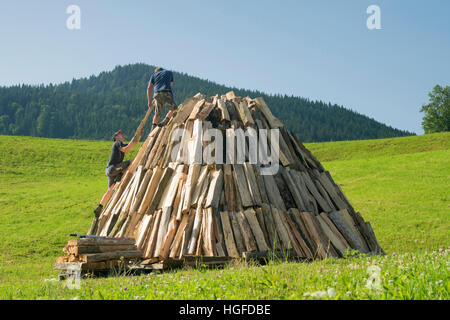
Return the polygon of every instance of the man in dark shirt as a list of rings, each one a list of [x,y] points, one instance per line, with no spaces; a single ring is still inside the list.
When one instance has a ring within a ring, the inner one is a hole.
[[[130,160],[123,162],[124,157],[137,142],[131,142],[128,144],[124,144],[124,137],[121,129],[113,135],[113,139],[114,143],[112,147],[111,154],[105,170],[105,173],[108,178],[108,189],[102,198],[100,202],[98,207],[93,211],[98,218],[103,208],[103,207],[110,197],[113,189],[116,182],[120,181],[123,171],[129,166],[131,162]],[[140,141],[140,137],[136,140],[136,141]]]
[[[148,106],[150,108],[155,108],[155,114],[153,120],[152,131],[157,125],[162,126],[166,125],[173,116],[174,111],[178,108],[175,102],[174,102],[172,90],[173,82],[173,74],[171,71],[158,67],[152,75],[149,81],[147,90]],[[158,123],[159,119],[161,115],[163,106],[167,107],[169,111],[164,120],[159,124]],[[154,96],[152,102],[151,95],[152,89],[154,89]]]

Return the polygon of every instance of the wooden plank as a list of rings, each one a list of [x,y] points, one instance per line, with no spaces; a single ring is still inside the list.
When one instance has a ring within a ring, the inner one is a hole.
[[[280,171],[283,178],[291,194],[293,199],[295,202],[298,209],[303,211],[307,210],[307,208],[301,197],[300,193],[288,170],[284,169],[285,168],[280,168]]]
[[[255,207],[256,216],[259,224],[262,230],[266,244],[270,247],[271,241],[270,243],[269,237],[266,226],[264,218],[264,215],[261,207],[257,207],[256,209]]]
[[[344,220],[358,239],[364,250],[363,253],[367,253],[370,251],[363,237],[358,229],[358,226],[357,226],[355,221],[354,220],[349,214],[347,210],[348,209],[345,209],[337,211],[338,213]]]
[[[302,249],[294,233],[296,230],[294,226],[292,221],[290,219],[287,212],[283,212],[279,211],[280,218],[284,225],[287,231],[287,234],[290,240],[292,247],[298,256],[307,258],[307,255]]]
[[[200,196],[203,190],[208,187],[209,183],[209,171],[207,166],[203,166],[201,169],[199,178],[197,179],[196,184],[191,197],[191,206],[196,207],[198,204]],[[206,187],[203,186],[206,184]]]
[[[177,257],[177,254],[182,243],[182,238],[187,226],[189,218],[190,218],[189,215],[183,215],[178,227],[176,231],[176,233],[170,246],[169,257],[173,258]]]
[[[189,219],[188,220],[187,224],[183,233],[182,240],[180,247],[176,252],[175,250],[175,256],[181,258],[181,257],[186,255],[188,250],[188,247],[192,232],[195,216],[195,209],[191,209],[191,210],[187,215]]]
[[[273,218],[277,233],[281,241],[281,242],[283,249],[292,249],[292,246],[291,241],[289,237],[288,232],[280,216],[281,213],[280,213],[276,207],[272,205],[271,208]]]
[[[148,207],[151,201],[158,186],[163,173],[163,169],[159,167],[154,167],[152,175],[147,187],[145,194],[141,203],[139,207],[138,212],[140,214],[144,214]]]
[[[263,177],[267,195],[271,204],[275,206],[278,209],[282,211],[286,211],[286,207],[281,196],[274,177],[271,175],[264,175]]]
[[[201,234],[200,229],[202,224],[203,216],[203,204],[206,193],[208,189],[209,181],[208,176],[204,181],[199,196],[198,204],[195,216],[194,224],[190,241],[189,246],[188,254],[195,254],[197,246],[200,244]]]
[[[204,213],[205,221],[203,237],[203,249],[205,253],[205,256],[210,257],[214,256],[215,254],[216,249],[215,244],[215,237],[213,223],[213,210],[210,206],[209,208],[203,209]]]
[[[302,250],[305,254],[308,259],[313,259],[314,257],[309,245],[306,240],[306,237],[302,231],[296,220],[295,216],[299,217],[300,213],[297,209],[293,208],[291,208],[286,215],[286,220],[288,223],[297,241],[301,247]]]
[[[309,233],[304,222],[301,218],[300,213],[297,209],[293,209],[288,212],[292,213],[294,220],[298,226],[298,230],[301,234],[307,245],[313,255],[314,256],[317,251],[317,246],[312,238]]]
[[[185,196],[183,202],[182,209],[182,213],[184,214],[189,212],[191,205],[191,199],[193,191],[195,188],[200,172],[201,166],[202,168],[201,164],[190,164],[188,174],[186,182],[186,189]]]
[[[236,104],[238,112],[239,112],[241,118],[244,125],[245,126],[253,124],[255,124],[247,105],[245,102],[241,102]]]
[[[328,204],[330,207],[332,212],[336,210],[336,208],[330,198],[328,194],[320,182],[321,181],[315,180],[313,181],[317,189],[322,196]]]
[[[263,203],[261,207],[262,215],[263,213],[264,223],[265,223],[268,236],[268,242],[269,248],[274,249],[280,249],[280,242],[278,238],[276,227],[271,210],[269,205],[265,203]]]
[[[323,198],[318,191],[315,185],[312,181],[308,173],[304,172],[301,172],[303,179],[307,188],[311,193],[314,198],[317,202],[323,211],[328,212],[333,211],[333,210]]]
[[[262,113],[267,120],[270,125],[271,128],[279,128],[283,127],[283,125],[272,113],[266,103],[262,97],[259,97],[252,100],[255,101],[257,107]]]
[[[315,244],[316,252],[313,252],[314,256],[317,255],[321,258],[324,259],[328,257],[328,252],[327,250],[328,244],[324,242],[322,238],[319,233],[320,231],[318,230],[316,225],[313,220],[314,216],[311,213],[307,212],[302,212],[301,211],[300,216],[303,221],[308,233],[314,242]]]
[[[188,120],[195,120],[202,107],[206,101],[207,100],[203,99],[199,101],[198,101],[194,106],[188,118]]]
[[[158,208],[169,207],[174,207],[174,202],[177,195],[178,185],[179,187],[179,182],[182,180],[183,176],[184,165],[180,164],[181,165],[178,165],[176,169],[175,174],[173,174],[167,188],[166,189],[162,197],[158,206]]]
[[[219,100],[218,98],[218,103],[217,105],[221,112],[222,118],[221,120],[224,121],[230,121],[230,117],[224,100],[220,98]]]
[[[236,258],[239,258],[239,253],[237,248],[235,242],[233,235],[233,231],[231,226],[230,217],[228,212],[220,212],[220,217],[221,219],[225,242],[226,248],[229,256]]]
[[[242,237],[243,237],[246,249],[246,251],[257,251],[257,245],[250,227],[246,218],[243,212],[240,211],[236,213],[236,214],[239,224],[241,232]]]
[[[236,182],[236,186],[237,185],[240,198],[244,207],[249,207],[254,205],[250,192],[248,188],[248,185],[244,169],[244,166],[241,164],[235,164],[233,165],[234,171],[234,178]]]
[[[251,208],[244,211],[244,214],[256,241],[257,246],[259,251],[265,251],[269,250],[268,244],[266,242],[263,232],[256,216],[256,213],[254,209]]]
[[[189,100],[178,107],[176,115],[174,115],[173,120],[172,120],[174,124],[182,123],[186,122],[196,105],[203,101],[202,104],[203,104],[205,100],[203,99],[204,97],[205,96],[201,95],[200,96],[189,99]]]
[[[176,213],[172,213],[169,224],[168,223],[167,231],[165,235],[163,240],[163,244],[160,250],[160,252],[158,256],[161,260],[167,259],[170,253],[170,248],[175,236],[176,230],[177,232],[178,223],[176,217]]]
[[[226,99],[231,100],[235,98],[236,98],[234,91],[231,91],[225,94],[226,98]]]
[[[207,196],[206,198],[204,207],[207,208],[211,207],[216,208],[218,208],[219,204],[220,197],[223,189],[223,171],[220,169],[211,173],[211,180]]]
[[[225,194],[226,206],[228,211],[234,211],[236,210],[235,206],[234,185],[232,172],[232,168],[230,164],[224,164],[223,169],[224,167],[224,184]]]
[[[144,255],[145,258],[149,258],[153,257],[154,247],[155,249],[157,239],[159,226],[161,218],[162,212],[163,211],[159,210],[156,213],[154,220],[154,225],[153,223],[152,229],[147,245]]]
[[[240,254],[241,254],[246,251],[245,243],[242,235],[237,216],[236,212],[230,212],[231,225],[232,225],[233,232],[236,244],[236,248],[238,249],[239,253]]]
[[[331,230],[344,246],[347,249],[351,249],[351,247],[344,237],[340,232],[329,218],[327,213],[323,212],[320,215],[321,218],[323,222],[327,224],[328,228],[331,229]]]
[[[255,173],[254,172],[253,165],[248,162],[247,161],[244,165],[245,177],[246,175],[247,181],[248,189],[252,198],[254,205],[259,206],[261,206],[262,202],[262,198],[261,195],[256,179]]]
[[[216,105],[216,103],[214,102],[212,103],[206,102],[201,110],[197,115],[196,119],[202,120],[206,120],[206,119],[209,115],[212,110],[213,110]]]
[[[336,234],[331,230],[321,217],[319,214],[316,218],[318,221],[323,231],[328,238],[336,249],[340,256],[344,256],[347,248],[340,240]]]
[[[156,241],[154,256],[159,257],[161,253],[162,248],[167,231],[168,226],[173,208],[171,207],[164,207],[163,209],[162,207],[161,219],[158,230]]]
[[[85,238],[70,240],[68,241],[68,245],[71,246],[92,246],[113,245],[130,245],[135,244],[135,239],[133,238],[116,238],[100,237],[98,238]]]
[[[150,211],[154,211],[158,206],[167,186],[168,183],[171,178],[174,171],[174,170],[169,167],[165,168],[154,195],[150,203],[149,208]]]
[[[99,253],[85,254],[79,255],[80,260],[84,262],[96,262],[110,260],[119,260],[122,258],[141,258],[142,256],[142,252],[137,250],[132,250],[134,251],[121,251],[107,252]]]
[[[341,216],[337,211],[332,211],[334,212],[328,213],[328,217],[329,217],[336,227],[344,237],[350,246],[354,249],[358,250],[363,253],[364,253],[365,250],[360,242],[360,241],[356,235],[354,234],[352,230]]]
[[[348,207],[344,200],[336,193],[336,191],[335,187],[324,172],[321,172],[318,177],[322,185],[326,190],[337,207],[341,210],[345,209]]]
[[[82,254],[93,253],[112,252],[117,251],[128,251],[137,250],[137,249],[136,245],[108,245],[106,246],[70,246],[67,248],[68,254],[78,255]]]

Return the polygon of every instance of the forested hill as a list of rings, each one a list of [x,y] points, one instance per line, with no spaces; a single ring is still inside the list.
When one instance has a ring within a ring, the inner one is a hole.
[[[125,66],[118,66],[113,71],[56,85],[34,86],[25,85],[8,87],[0,87],[0,135],[20,135],[59,138],[107,139],[120,128],[124,130],[127,138],[130,139],[147,109],[146,86],[154,67],[144,64],[133,64]],[[174,94],[176,102],[180,103],[199,92],[208,96],[225,93],[233,89],[238,96],[263,97],[273,112],[285,125],[289,129],[293,131],[305,142],[318,141],[348,140],[382,138],[413,135],[413,133],[396,129],[378,122],[370,118],[339,106],[292,96],[268,95],[259,92],[228,87],[182,73],[174,72]]]

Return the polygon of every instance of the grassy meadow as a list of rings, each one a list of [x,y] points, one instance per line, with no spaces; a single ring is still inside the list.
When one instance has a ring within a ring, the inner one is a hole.
[[[312,151],[343,189],[347,197],[366,221],[370,221],[380,244],[386,252],[386,256],[352,257],[304,263],[272,261],[264,267],[242,262],[233,263],[222,269],[188,268],[181,270],[131,277],[116,274],[108,278],[83,280],[79,290],[68,289],[63,282],[54,281],[58,273],[52,269],[56,257],[61,255],[69,233],[85,233],[89,227],[94,209],[107,187],[104,171],[112,143],[104,141],[65,140],[26,137],[0,136],[0,225],[0,299],[448,299],[450,290],[449,235],[450,215],[450,133],[377,140],[316,143],[305,145]],[[367,286],[369,276],[379,273],[380,287]],[[137,146],[126,160],[137,151]]]

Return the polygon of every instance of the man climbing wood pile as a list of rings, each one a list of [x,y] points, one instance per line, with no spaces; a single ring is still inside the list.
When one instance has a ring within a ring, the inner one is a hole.
[[[172,88],[174,80],[173,77],[173,73],[160,67],[158,67],[152,75],[149,81],[147,90],[148,106],[151,110],[155,107],[155,114],[153,119],[152,130],[157,126],[163,126],[167,124],[173,116],[177,106],[173,98]],[[166,106],[169,112],[167,114],[165,118],[162,122],[158,124],[159,119],[161,115],[163,106]],[[153,101],[151,98],[152,88],[154,92]]]
[[[110,197],[113,189],[116,182],[120,181],[123,172],[130,164],[130,160],[124,162],[123,160],[126,153],[128,153],[133,146],[137,144],[141,137],[134,139],[128,144],[124,144],[125,139],[121,129],[114,134],[112,138],[114,142],[111,152],[110,157],[105,170],[105,173],[108,178],[108,189],[102,198],[98,206],[94,211],[96,218],[98,218],[103,208],[103,207]]]

